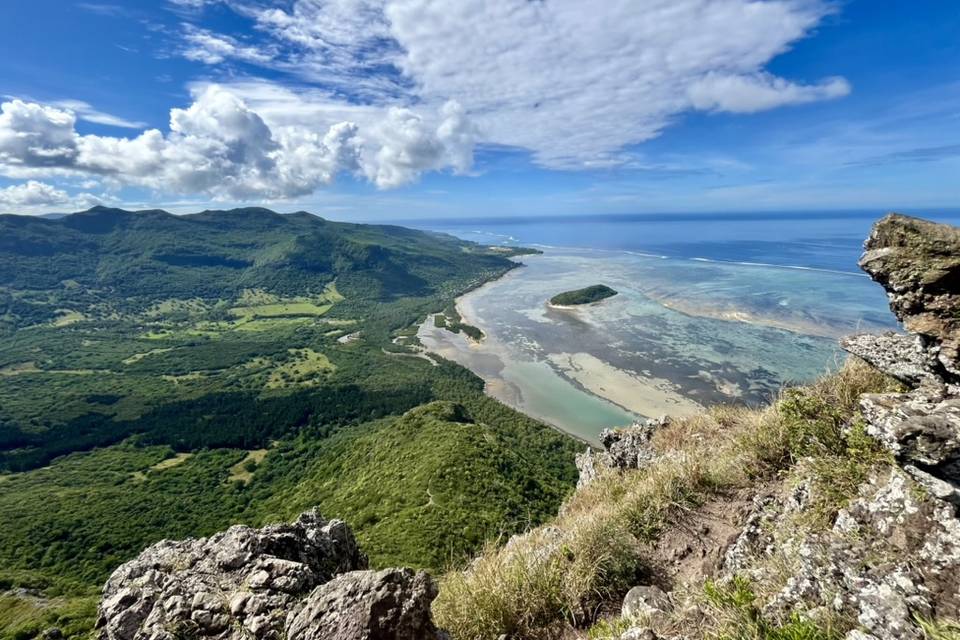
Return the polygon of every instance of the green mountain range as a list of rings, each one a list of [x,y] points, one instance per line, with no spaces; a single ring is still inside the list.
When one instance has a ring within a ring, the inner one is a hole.
[[[428,314],[446,309],[458,295],[517,266],[513,255],[448,236],[396,227],[335,223],[307,213],[280,215],[264,209],[242,209],[177,216],[161,211],[132,212],[99,207],[57,219],[0,215],[0,590],[21,589],[0,596],[0,636],[27,620],[58,620],[59,627],[80,632],[91,623],[90,599],[114,568],[160,538],[206,535],[237,522],[257,524],[285,519],[307,505],[349,521],[375,566],[399,564],[439,569],[458,564],[489,540],[545,520],[575,484],[574,441],[484,396],[482,380],[459,366],[419,351],[415,328]],[[369,460],[381,461],[372,477]]]

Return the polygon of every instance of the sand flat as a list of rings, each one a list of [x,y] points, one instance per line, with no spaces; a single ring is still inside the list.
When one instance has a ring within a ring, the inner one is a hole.
[[[602,397],[632,412],[649,417],[665,414],[676,416],[694,415],[704,410],[702,406],[678,393],[673,384],[666,380],[641,376],[616,368],[587,352],[550,354],[549,360],[567,376],[595,395]]]

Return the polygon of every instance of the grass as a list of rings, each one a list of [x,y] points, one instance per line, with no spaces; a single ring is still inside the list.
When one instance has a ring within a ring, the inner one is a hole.
[[[253,475],[257,468],[263,461],[269,451],[268,449],[256,449],[248,452],[245,458],[230,468],[230,474],[226,481],[229,483],[239,482],[246,485],[253,479]]]
[[[321,316],[328,312],[333,305],[325,304],[319,305],[312,302],[287,302],[282,303],[243,307],[235,307],[230,310],[233,315],[242,318],[267,318],[288,317]]]
[[[553,522],[501,548],[490,548],[465,570],[447,573],[433,609],[439,624],[461,640],[495,640],[503,635],[533,639],[555,638],[567,626],[587,626],[603,603],[618,598],[648,570],[648,544],[689,509],[706,500],[787,472],[800,461],[812,457],[823,462],[815,468],[825,473],[823,484],[834,488],[819,509],[824,513],[838,508],[852,497],[866,470],[886,460],[874,447],[868,447],[856,425],[856,399],[864,392],[893,390],[896,384],[860,361],[850,360],[842,370],[808,387],[787,390],[777,402],[762,410],[719,406],[695,417],[675,422],[656,433],[652,445],[663,455],[656,465],[622,474],[608,473],[573,495]],[[728,637],[795,639],[833,638],[828,629],[815,631],[799,621],[781,630],[763,629],[763,634]],[[833,464],[840,459],[851,461],[844,465]]]
[[[12,640],[26,640],[37,637],[47,629],[57,627],[62,633],[64,638],[71,639],[89,638],[93,630],[93,623],[98,597],[52,598],[15,597],[11,595],[0,594],[0,628],[3,632],[3,637]]]
[[[933,621],[918,618],[917,623],[920,628],[925,640],[960,640],[960,622],[948,619],[941,619]]]
[[[322,384],[336,369],[327,356],[308,348],[288,350],[289,358],[271,370],[265,386],[269,389],[279,389],[297,386],[309,386]]]

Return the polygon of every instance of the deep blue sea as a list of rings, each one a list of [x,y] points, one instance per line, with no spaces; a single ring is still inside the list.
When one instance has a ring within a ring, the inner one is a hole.
[[[840,212],[799,212],[684,214],[590,215],[570,217],[501,217],[431,220],[406,220],[403,224],[417,228],[447,232],[460,237],[484,243],[543,245],[646,252],[674,257],[753,262],[857,272],[856,262],[871,226],[883,214],[873,211],[844,211]],[[936,221],[960,225],[960,209],[949,211],[916,211],[908,213]]]

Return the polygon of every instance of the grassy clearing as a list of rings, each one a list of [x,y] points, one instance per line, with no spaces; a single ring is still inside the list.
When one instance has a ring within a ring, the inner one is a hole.
[[[589,625],[602,604],[619,597],[648,572],[648,545],[685,511],[705,501],[788,471],[798,460],[812,457],[831,470],[823,483],[834,488],[817,508],[823,514],[835,511],[851,497],[865,470],[885,460],[876,447],[868,447],[855,428],[846,436],[843,427],[856,417],[856,399],[864,392],[893,390],[897,385],[860,361],[851,360],[841,371],[810,386],[786,391],[779,401],[763,411],[719,406],[695,417],[678,421],[657,433],[652,444],[663,456],[657,464],[638,471],[604,476],[570,498],[555,521],[499,549],[490,548],[466,570],[449,572],[442,580],[440,595],[433,605],[437,622],[460,640],[494,640],[503,635],[533,639],[557,638],[568,627]],[[728,636],[750,638],[831,638],[827,635],[809,635],[805,629],[796,628],[762,634]]]
[[[346,299],[336,288],[335,283],[329,283],[320,296],[284,298],[259,289],[253,290],[245,290],[238,300],[240,304],[229,310],[232,315],[239,318],[315,317],[323,316],[337,303]]]
[[[98,598],[94,597],[42,599],[29,596],[19,596],[11,594],[0,594],[0,630],[4,633],[3,637],[15,640],[35,638],[47,629],[55,627],[61,630],[64,638],[87,638],[93,630],[93,623]]]
[[[332,304],[318,305],[312,302],[286,302],[282,303],[230,308],[230,312],[235,316],[242,318],[265,318],[288,317],[317,316],[322,316],[330,310]]]
[[[270,373],[265,385],[267,389],[278,389],[294,387],[312,386],[324,382],[336,369],[327,356],[308,348],[288,350],[289,359],[275,367]]]
[[[153,471],[161,471],[181,465],[194,455],[191,453],[179,453],[174,456],[161,461],[149,467]]]
[[[134,354],[122,360],[122,363],[126,365],[132,365],[150,356],[169,352],[173,350],[172,346],[171,348],[162,348],[152,349],[148,351]]]
[[[238,482],[245,485],[250,482],[256,469],[266,456],[269,451],[268,449],[256,449],[248,452],[245,458],[235,465],[230,468],[230,474],[227,480],[228,483]]]

